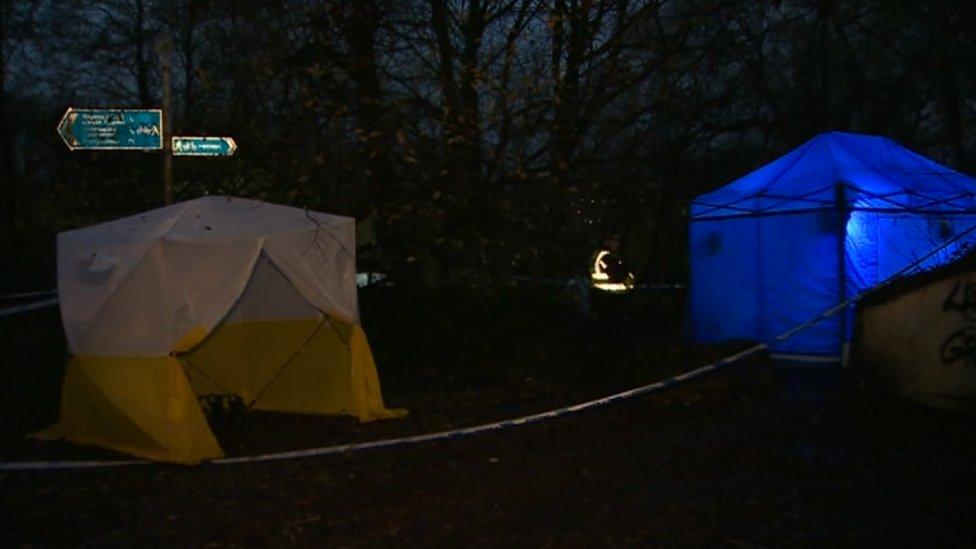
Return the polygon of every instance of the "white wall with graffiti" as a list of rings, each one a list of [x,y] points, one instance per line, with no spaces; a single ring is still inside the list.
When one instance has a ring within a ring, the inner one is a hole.
[[[903,396],[922,403],[943,408],[976,408],[976,266],[970,261],[967,269],[953,268],[943,273],[930,273],[923,275],[915,283],[911,281],[877,299],[867,300],[858,308],[852,366],[866,385]]]

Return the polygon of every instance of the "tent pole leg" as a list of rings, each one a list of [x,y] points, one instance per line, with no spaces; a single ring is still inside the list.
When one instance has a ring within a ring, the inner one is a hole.
[[[847,299],[846,268],[846,229],[847,219],[849,214],[846,201],[845,188],[842,183],[836,183],[835,188],[835,205],[838,217],[837,238],[838,282],[838,303],[842,302]],[[846,366],[845,355],[845,344],[847,328],[847,306],[839,313],[839,345],[838,354],[842,366]]]

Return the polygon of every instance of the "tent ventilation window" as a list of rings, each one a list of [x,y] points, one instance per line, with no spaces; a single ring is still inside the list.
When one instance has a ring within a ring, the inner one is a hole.
[[[716,231],[708,232],[706,239],[706,251],[709,256],[717,256],[722,250],[723,245],[721,234]]]
[[[950,222],[944,219],[938,221],[937,231],[938,239],[941,241],[945,241],[953,236],[953,228]]]

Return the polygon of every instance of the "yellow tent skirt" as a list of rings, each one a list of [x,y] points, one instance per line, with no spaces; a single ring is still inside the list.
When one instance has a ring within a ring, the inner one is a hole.
[[[376,367],[365,335],[360,326],[316,318],[223,323],[204,337],[205,330],[198,330],[168,355],[140,357],[75,355],[69,362],[63,383],[60,422],[35,435],[40,438],[64,437],[75,443],[106,448],[153,460],[192,464],[224,456],[208,424],[197,397],[215,394],[239,396],[249,408],[269,411],[332,415],[352,415],[363,421],[400,417],[407,412],[385,408]]]

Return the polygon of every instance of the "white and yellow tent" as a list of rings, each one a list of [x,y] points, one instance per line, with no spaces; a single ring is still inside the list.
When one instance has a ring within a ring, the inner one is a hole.
[[[249,409],[316,414],[348,414],[365,421],[399,416],[405,412],[385,408],[371,351],[359,323],[355,262],[355,219],[236,198],[206,197],[58,235],[58,280],[62,318],[71,355],[63,383],[60,421],[39,436],[63,436],[76,443],[108,448],[151,459],[191,464],[223,455],[197,399],[204,395],[237,395]]]

